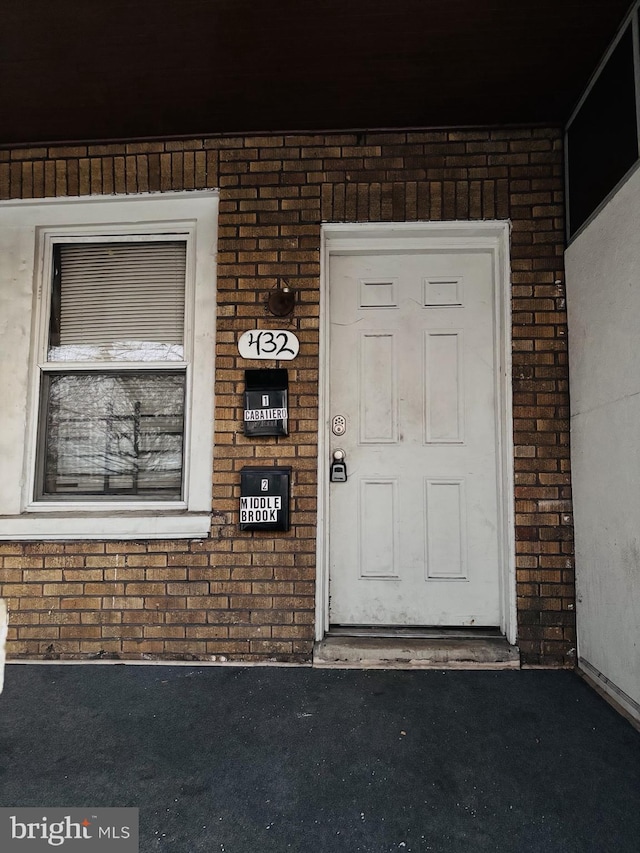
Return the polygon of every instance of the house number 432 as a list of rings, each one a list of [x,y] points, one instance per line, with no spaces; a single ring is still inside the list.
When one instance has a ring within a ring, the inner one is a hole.
[[[249,359],[267,359],[290,360],[295,358],[299,350],[299,342],[295,334],[289,331],[281,330],[273,330],[255,329],[243,333],[238,342],[238,350],[242,358]]]

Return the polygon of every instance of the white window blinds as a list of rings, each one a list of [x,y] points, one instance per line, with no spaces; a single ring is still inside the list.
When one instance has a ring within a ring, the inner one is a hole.
[[[186,258],[186,243],[182,241],[71,243],[59,245],[54,274],[49,360],[72,360],[92,358],[124,358],[128,360],[169,359],[181,358],[184,332]]]

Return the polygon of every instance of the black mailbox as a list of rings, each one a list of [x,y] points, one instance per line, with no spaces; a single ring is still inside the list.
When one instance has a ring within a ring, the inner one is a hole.
[[[279,435],[288,435],[288,370],[279,369],[245,369],[244,429],[244,434],[248,436]]]
[[[250,467],[244,466],[241,471],[240,524],[240,530],[289,530],[289,499],[291,467]]]

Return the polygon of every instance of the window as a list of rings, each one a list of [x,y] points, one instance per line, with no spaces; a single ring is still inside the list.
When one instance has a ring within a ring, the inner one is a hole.
[[[51,291],[45,361],[40,364],[41,382],[36,499],[73,498],[182,500],[182,490],[186,364],[184,360],[186,261],[186,241],[144,240],[127,242],[111,241],[82,243],[52,242]]]
[[[638,159],[638,134],[632,26],[628,26],[624,32],[568,125],[566,152],[568,179],[568,213],[569,237],[574,236]]]
[[[217,194],[196,192],[169,194],[0,204],[0,226],[26,220],[14,238],[33,239],[31,281],[36,286],[32,309],[31,371],[23,374],[16,398],[22,389],[30,415],[25,424],[21,503],[0,486],[0,538],[40,535],[50,538],[164,537],[205,535],[210,531],[215,281],[214,255]],[[11,278],[27,278],[4,263],[0,273],[0,294],[17,318],[21,293],[11,293]]]

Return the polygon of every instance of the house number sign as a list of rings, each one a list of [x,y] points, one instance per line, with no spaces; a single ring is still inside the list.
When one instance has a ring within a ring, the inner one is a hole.
[[[238,350],[241,357],[245,359],[268,359],[291,360],[295,358],[299,351],[299,341],[295,334],[289,331],[281,330],[254,329],[244,332],[238,341]]]

